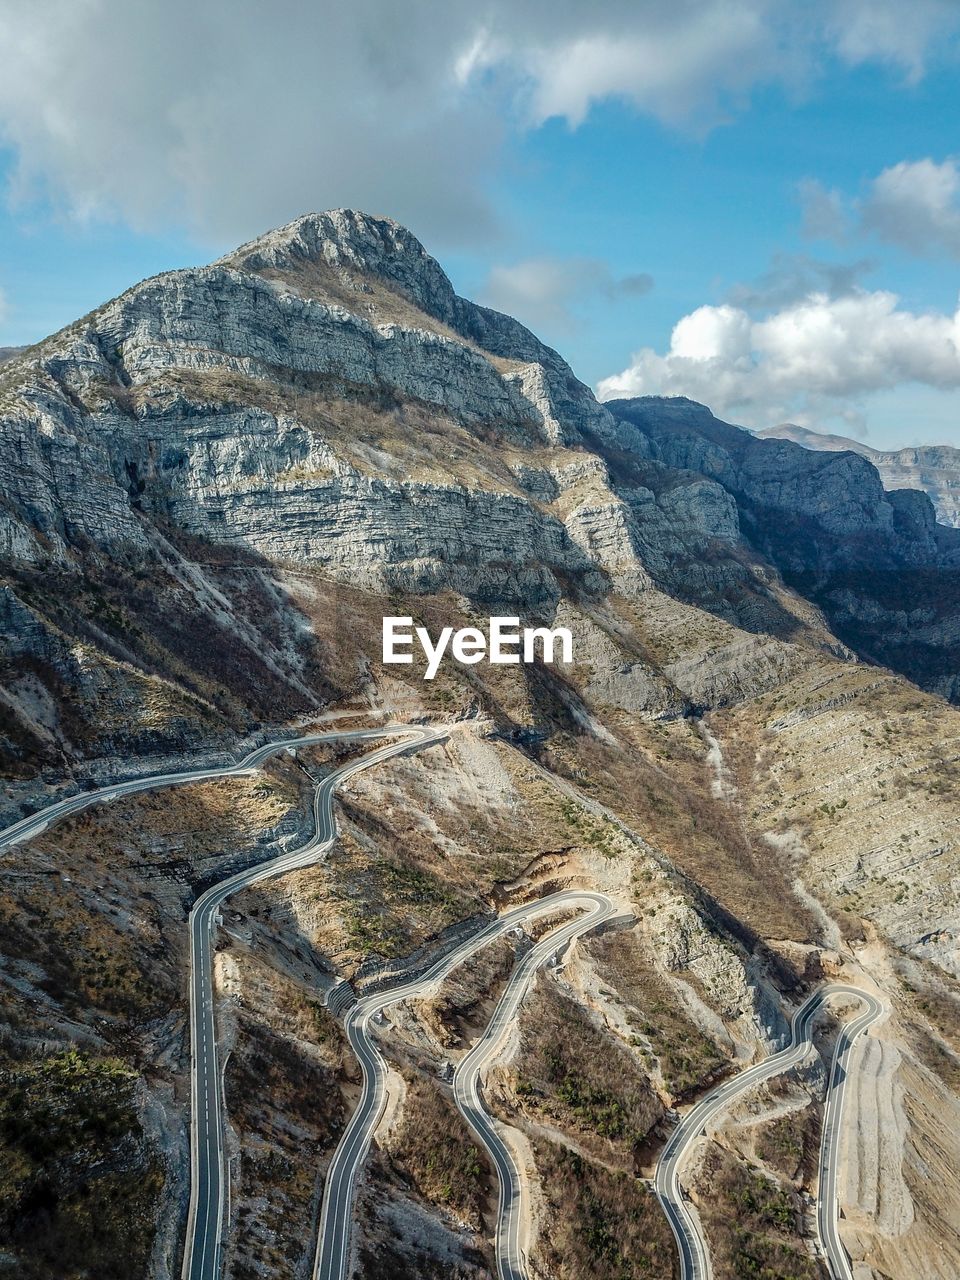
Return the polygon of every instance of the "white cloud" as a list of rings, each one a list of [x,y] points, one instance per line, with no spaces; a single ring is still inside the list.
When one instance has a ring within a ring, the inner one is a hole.
[[[895,293],[860,290],[835,298],[819,292],[760,319],[730,305],[701,307],[678,321],[665,355],[647,347],[636,353],[627,369],[602,381],[597,389],[601,399],[649,394],[684,395],[705,402],[719,414],[755,426],[813,415],[857,413],[857,398],[913,382],[939,389],[960,389],[960,314],[916,313],[902,308]]]
[[[836,190],[828,190],[813,178],[800,182],[799,191],[803,213],[803,233],[809,238],[843,242],[849,240],[853,232],[873,234],[881,240],[917,254],[931,256],[944,253],[960,259],[960,166],[953,156],[939,162],[928,157],[915,161],[902,161],[887,168],[869,181],[860,196],[848,197]]]
[[[598,101],[616,96],[671,123],[719,123],[745,103],[755,86],[777,82],[796,88],[814,82],[832,60],[890,62],[910,78],[921,74],[931,47],[944,45],[960,21],[958,6],[925,0],[812,0],[800,7],[791,0],[602,0],[485,0],[399,6],[376,0],[340,5],[281,0],[261,5],[227,0],[152,0],[117,5],[98,0],[2,0],[0,24],[4,62],[0,88],[0,137],[17,155],[19,191],[47,195],[72,216],[118,216],[138,226],[163,226],[177,220],[218,241],[240,239],[310,208],[349,204],[395,215],[429,237],[472,240],[495,222],[486,193],[505,132],[559,116],[576,126]]]
[[[644,6],[643,21],[604,23],[608,29],[575,31],[552,37],[547,26],[542,36],[505,53],[531,79],[530,114],[534,123],[561,116],[576,126],[584,119],[593,103],[608,96],[621,97],[669,122],[683,121],[702,111],[715,112],[718,98],[745,94],[759,80],[778,78],[789,69],[779,48],[775,24],[765,21],[772,6],[761,2],[724,5],[709,2],[695,6]]]
[[[493,216],[478,182],[498,151],[503,126],[482,97],[457,89],[450,68],[468,28],[462,7],[307,4],[291,0],[262,5],[221,0],[156,0],[117,5],[101,0],[5,0],[0,7],[0,40],[5,62],[0,83],[0,135],[17,153],[17,195],[50,195],[71,217],[119,216],[140,228],[184,223],[214,241],[236,241],[312,208],[349,204],[402,218],[428,233],[474,238],[492,224]]]
[[[897,244],[911,251],[926,254],[944,251],[954,257],[960,257],[960,172],[955,159],[949,158],[941,163],[926,158],[915,162],[902,162],[886,169],[873,180],[861,210],[862,226],[887,242]]]
[[[911,83],[922,78],[929,44],[937,32],[948,28],[957,15],[953,0],[913,0],[907,5],[900,0],[834,0],[831,13],[827,16],[826,29],[840,56],[853,66],[872,61],[886,62],[903,70]]]
[[[572,329],[575,325],[574,309],[578,304],[598,296],[611,300],[644,294],[653,287],[653,278],[645,273],[615,278],[606,263],[598,259],[586,258],[561,259],[544,257],[522,261],[510,266],[497,266],[492,269],[481,294],[481,300],[489,306],[514,316],[530,326],[559,331]]]

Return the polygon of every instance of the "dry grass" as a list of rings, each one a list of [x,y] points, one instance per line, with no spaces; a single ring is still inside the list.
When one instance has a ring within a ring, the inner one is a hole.
[[[819,936],[819,926],[792,890],[793,871],[751,836],[735,810],[711,796],[705,761],[695,770],[690,744],[678,729],[668,747],[642,728],[620,725],[621,741],[612,747],[590,736],[566,733],[553,738],[544,754],[544,763],[616,812],[626,823],[669,856],[673,863],[707,891],[731,928],[739,928],[743,940],[751,949],[758,939],[792,939],[806,942]]]
[[[821,1130],[821,1109],[818,1103],[811,1102],[786,1112],[762,1127],[756,1142],[756,1154],[770,1170],[789,1181],[807,1183],[817,1171]],[[777,1097],[776,1081],[767,1087]]]
[[[835,913],[848,934],[857,935],[860,920],[868,921],[896,944],[908,949],[926,935],[935,942],[938,927],[948,931],[958,909],[956,835],[960,812],[957,778],[960,758],[960,712],[875,667],[835,664],[803,674],[749,707],[714,716],[714,729],[724,742],[753,829],[792,833],[801,840],[802,859],[797,869]]]
[[[349,312],[375,324],[395,324],[406,328],[421,329],[464,345],[480,354],[503,374],[520,367],[522,363],[493,355],[437,318],[424,311],[409,297],[388,285],[383,278],[361,270],[334,269],[326,263],[302,260],[292,268],[258,268],[257,273],[266,279],[281,281],[301,297],[341,306]]]
[[[269,963],[273,957],[240,953],[236,954],[244,1002],[225,1076],[226,1103],[232,1126],[240,1141],[239,1175],[232,1193],[237,1206],[237,1227],[230,1242],[233,1278],[243,1280],[262,1274],[264,1263],[277,1275],[292,1275],[312,1257],[313,1241],[305,1225],[312,1222],[322,1180],[320,1175],[338,1140],[349,1112],[340,1086],[344,1072],[354,1067],[340,1026],[314,997],[308,982],[296,982]]]
[[[452,972],[437,995],[415,1003],[415,1010],[441,1044],[447,1047],[457,1047],[481,1032],[488,1023],[497,999],[516,963],[516,947],[510,938],[500,938],[481,949],[469,961]]]
[[[15,1275],[21,1280],[121,1280],[145,1274],[153,1235],[153,1214],[164,1182],[159,1162],[144,1140],[135,1102],[136,1075],[121,1060],[69,1053],[17,1062],[4,1061],[0,1069],[0,1275]]]
[[[632,1053],[613,1035],[593,1022],[578,1002],[558,989],[550,977],[539,975],[533,992],[524,1003],[520,1019],[521,1043],[514,1064],[514,1095],[522,1112],[535,1119],[544,1118],[567,1129],[590,1148],[631,1168],[654,1128],[664,1111]]]
[[[457,744],[456,734],[446,747],[379,765],[373,774],[360,776],[341,796],[341,839],[322,865],[285,878],[284,883],[259,889],[249,898],[251,915],[266,909],[267,900],[293,902],[303,929],[340,970],[351,974],[368,957],[396,958],[410,954],[452,924],[497,907],[507,895],[506,887],[539,859],[589,845],[578,824],[579,812],[566,816],[562,797],[537,779],[519,754],[505,747],[488,744]],[[501,778],[493,792],[477,788],[471,771],[477,766],[472,753],[477,751],[482,766]]]
[[[589,940],[587,945],[596,960],[598,975],[614,989],[626,1008],[627,1019],[636,1032],[634,1041],[643,1056],[658,1065],[664,1086],[674,1103],[702,1091],[717,1080],[727,1064],[727,1059],[717,1046],[690,1019],[672,987],[658,971],[634,931],[617,931]]]

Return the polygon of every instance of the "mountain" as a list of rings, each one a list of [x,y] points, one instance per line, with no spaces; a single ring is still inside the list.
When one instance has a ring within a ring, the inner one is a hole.
[[[669,468],[689,470],[719,483],[736,500],[742,534],[756,553],[772,562],[786,583],[821,608],[835,634],[860,656],[900,670],[920,684],[955,700],[959,654],[955,644],[960,608],[957,573],[960,532],[937,523],[931,500],[913,488],[885,491],[875,467],[853,453],[813,453],[788,440],[758,438],[749,431],[720,422],[704,407],[688,400],[650,397],[608,402],[610,411],[642,430],[656,459]]]
[[[875,449],[861,442],[836,435],[822,434],[788,422],[756,433],[760,438],[786,439],[810,449],[836,451],[852,451],[868,459],[877,470],[886,489],[916,489],[927,493],[933,503],[939,523],[960,528],[960,450],[944,445],[926,445],[886,451]]]
[[[960,532],[939,524],[924,493],[886,490],[868,459],[754,437],[690,401],[646,398],[600,405],[559,356],[513,319],[462,299],[414,235],[390,220],[343,209],[299,218],[209,265],[150,278],[0,368],[0,759],[5,824],[69,792],[121,778],[237,758],[245,747],[308,725],[446,722],[448,744],[359,774],[339,796],[339,844],[318,865],[242,891],[224,909],[215,959],[232,1177],[224,1275],[274,1277],[310,1269],[321,1179],[357,1094],[357,1061],[322,996],[341,980],[367,991],[502,909],[564,887],[603,889],[623,908],[618,920],[541,973],[484,1096],[512,1131],[538,1184],[529,1254],[542,1277],[673,1275],[673,1242],[647,1185],[677,1109],[783,1040],[790,1010],[829,974],[882,993],[891,1014],[869,1037],[843,1196],[847,1247],[885,1276],[956,1275],[960,1090],[957,818],[960,806],[960,614],[955,585]],[[63,1257],[87,1274],[165,1279],[179,1273],[190,1171],[186,916],[200,889],[309,833],[314,780],[353,750],[347,743],[282,756],[258,773],[96,805],[10,850],[0,929],[0,1141],[0,1255],[36,1279],[64,1275]],[[482,1029],[528,936],[511,937],[381,1029],[394,1089],[357,1199],[357,1265],[363,1277],[491,1276],[495,1179],[451,1102],[445,1067]],[[720,1278],[751,1271],[817,1277],[803,1195],[814,1191],[822,1085],[838,1022],[826,1018],[808,1071],[758,1094],[700,1144],[692,1181]],[[570,628],[572,663],[493,666],[382,663],[381,619],[406,614],[430,629],[481,625],[494,613]]]

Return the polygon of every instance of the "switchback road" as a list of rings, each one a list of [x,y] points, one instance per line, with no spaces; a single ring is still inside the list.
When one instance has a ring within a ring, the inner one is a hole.
[[[817,1227],[820,1244],[834,1280],[854,1280],[850,1259],[840,1239],[838,1221],[839,1209],[838,1179],[842,1116],[848,1063],[852,1047],[859,1036],[886,1011],[882,1003],[871,995],[856,988],[835,986],[827,989],[828,994],[856,995],[864,1006],[864,1013],[840,1028],[834,1049],[825,1100],[819,1161]]]
[[[237,890],[316,862],[335,839],[332,797],[335,787],[350,775],[397,754],[443,740],[444,731],[422,726],[391,725],[382,728],[325,732],[269,742],[253,750],[235,764],[142,777],[77,794],[54,803],[0,831],[0,853],[34,837],[55,823],[92,805],[159,788],[252,774],[273,754],[330,741],[402,738],[344,766],[319,782],[314,797],[315,834],[306,844],[212,886],[196,901],[190,915],[190,1015],[192,1058],[191,1197],[182,1280],[215,1280],[218,1274],[224,1198],[222,1106],[216,1047],[211,964],[213,930],[220,907]],[[383,1106],[386,1068],[369,1034],[369,1019],[389,1004],[421,993],[492,938],[543,911],[592,902],[595,909],[537,945],[518,967],[484,1035],[455,1072],[457,1106],[492,1157],[501,1183],[496,1252],[501,1280],[519,1280],[524,1275],[519,1247],[521,1181],[510,1154],[479,1100],[479,1073],[497,1050],[536,969],[557,947],[612,915],[613,905],[602,894],[558,894],[507,912],[410,983],[355,1004],[346,1017],[347,1032],[364,1072],[364,1092],[334,1158],[328,1177],[314,1272],[316,1280],[342,1280],[347,1266],[354,1181]],[[850,1052],[857,1038],[886,1011],[879,1000],[858,988],[834,984],[814,992],[792,1016],[790,1045],[712,1089],[682,1121],[667,1142],[656,1169],[655,1190],[679,1246],[682,1280],[713,1280],[709,1253],[698,1218],[680,1191],[679,1172],[693,1145],[716,1115],[743,1090],[801,1064],[812,1048],[811,1025],[822,1003],[832,995],[854,996],[866,1006],[862,1015],[839,1030],[829,1075],[821,1142],[817,1234],[833,1280],[853,1280],[850,1262],[839,1236],[837,1178],[845,1083]]]
[[[851,1264],[839,1238],[837,1182],[840,1130],[846,1069],[850,1050],[858,1036],[886,1011],[882,1003],[869,993],[850,985],[832,984],[815,991],[792,1015],[789,1046],[715,1087],[683,1118],[664,1147],[655,1172],[655,1192],[673,1231],[680,1252],[681,1280],[712,1280],[710,1255],[697,1214],[684,1198],[679,1181],[680,1171],[696,1141],[703,1135],[708,1125],[733,1099],[750,1088],[803,1062],[813,1049],[812,1025],[819,1008],[832,996],[856,997],[865,1005],[865,1013],[840,1029],[828,1081],[821,1148],[818,1211],[818,1236],[834,1280],[852,1280]]]
[[[223,766],[205,767],[177,772],[145,776],[87,791],[83,791],[51,804],[0,831],[0,852],[34,837],[56,822],[96,804],[142,792],[214,779],[249,775],[255,772],[266,759],[287,748],[299,748],[330,741],[393,735],[420,731],[422,727],[388,726],[381,729],[319,733],[269,742],[251,751],[237,763]]]
[[[499,1202],[496,1238],[496,1257],[500,1280],[524,1280],[526,1273],[521,1247],[523,1182],[509,1147],[504,1142],[497,1124],[485,1109],[480,1093],[480,1074],[498,1055],[517,1015],[519,1006],[539,969],[572,940],[612,917],[615,905],[605,895],[590,893],[558,895],[566,899],[565,905],[593,905],[589,913],[548,934],[525,956],[512,975],[482,1036],[458,1065],[453,1084],[456,1105],[490,1155],[497,1170],[499,1183]]]
[[[327,851],[337,835],[332,800],[334,789],[350,776],[392,756],[443,741],[445,731],[418,725],[392,725],[379,728],[318,733],[270,742],[251,751],[237,764],[144,777],[111,785],[63,799],[0,831],[0,852],[34,837],[54,823],[95,804],[154,789],[254,773],[274,753],[329,742],[384,738],[399,739],[342,766],[318,782],[313,799],[314,834],[304,845],[224,879],[204,892],[196,901],[189,916],[190,947],[191,1135],[191,1192],[182,1273],[183,1280],[216,1280],[219,1274],[225,1188],[221,1087],[217,1057],[212,965],[213,935],[220,908],[231,894],[261,881],[312,864]]]
[[[520,1249],[522,1179],[512,1155],[483,1107],[479,1094],[479,1073],[498,1051],[537,970],[572,939],[614,916],[615,905],[603,894],[580,891],[559,892],[508,911],[456,946],[421,974],[390,989],[367,996],[351,1006],[345,1016],[346,1033],[363,1069],[363,1085],[360,1101],[342,1137],[328,1171],[314,1271],[314,1280],[347,1280],[350,1260],[350,1242],[355,1182],[386,1102],[387,1066],[371,1034],[370,1025],[388,1006],[422,995],[494,938],[547,912],[588,907],[586,914],[559,927],[534,946],[517,966],[482,1037],[459,1065],[454,1077],[454,1098],[459,1109],[493,1160],[500,1184],[496,1245],[498,1271],[501,1280],[521,1280],[525,1274]]]
[[[443,741],[445,732],[421,726],[392,726],[388,728],[328,734],[318,740],[363,739],[387,736],[402,738],[350,762],[320,780],[314,795],[314,834],[305,845],[235,875],[211,887],[198,898],[191,911],[189,921],[191,955],[190,976],[190,1014],[192,1061],[191,1193],[182,1275],[183,1280],[215,1280],[220,1271],[220,1249],[225,1189],[221,1085],[217,1060],[212,961],[214,931],[220,909],[230,895],[254,884],[309,865],[317,861],[336,839],[336,825],[333,810],[333,790],[349,777],[397,754]],[[310,745],[302,739],[280,745]]]

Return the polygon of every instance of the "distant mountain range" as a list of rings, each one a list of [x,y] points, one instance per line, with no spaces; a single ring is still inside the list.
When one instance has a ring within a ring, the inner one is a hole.
[[[885,490],[906,488],[922,490],[931,497],[940,523],[960,528],[960,449],[942,445],[926,445],[887,451],[877,450],[859,441],[838,435],[819,433],[795,424],[786,423],[755,433],[758,437],[788,440],[809,449],[836,452],[849,450],[867,459],[878,469]]]

